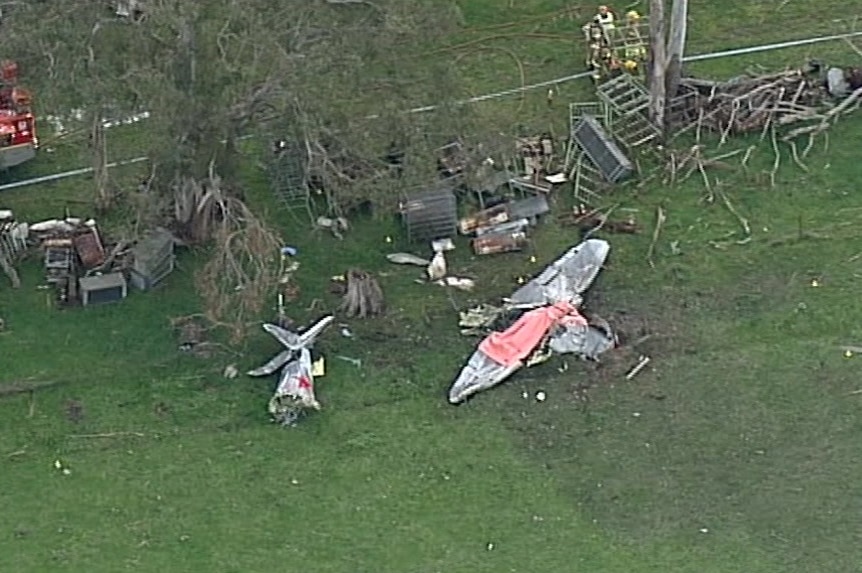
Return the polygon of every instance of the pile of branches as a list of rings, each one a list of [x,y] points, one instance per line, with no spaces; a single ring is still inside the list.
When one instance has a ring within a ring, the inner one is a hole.
[[[763,131],[776,124],[782,125],[818,116],[830,97],[823,82],[818,78],[807,75],[800,70],[789,70],[783,72],[761,75],[747,75],[728,81],[721,82],[688,77],[681,80],[677,101],[682,102],[675,113],[685,119],[681,131],[693,129],[720,132],[723,139],[731,135]]]
[[[204,304],[204,317],[215,326],[221,326],[228,330],[232,344],[238,344],[243,340],[253,320],[262,310],[278,284],[278,257],[282,243],[281,238],[250,210],[243,201],[226,190],[221,179],[211,173],[205,181],[185,180],[174,188],[174,204],[177,229],[181,236],[194,244],[211,243],[213,251],[211,258],[196,276],[196,284]]]

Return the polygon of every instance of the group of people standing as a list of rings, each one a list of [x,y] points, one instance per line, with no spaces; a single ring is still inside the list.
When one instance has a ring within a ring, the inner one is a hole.
[[[588,47],[586,61],[587,68],[591,71],[593,80],[598,83],[610,76],[620,73],[639,74],[647,57],[647,40],[642,32],[643,22],[639,13],[633,10],[626,13],[622,26],[618,30],[614,13],[608,6],[602,5],[591,21],[582,27]]]

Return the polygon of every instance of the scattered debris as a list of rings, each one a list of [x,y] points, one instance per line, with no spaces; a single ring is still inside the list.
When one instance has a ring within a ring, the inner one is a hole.
[[[427,267],[432,263],[428,260],[412,254],[399,252],[386,255],[387,260],[395,264],[413,265]]]
[[[479,255],[500,254],[504,253],[522,251],[528,246],[529,242],[528,236],[524,230],[494,232],[476,238],[471,241],[471,245],[475,254]]]
[[[426,270],[426,273],[430,281],[438,281],[447,275],[447,263],[443,252],[439,252],[434,255]]]
[[[446,276],[442,279],[436,281],[436,284],[442,286],[446,286],[469,292],[475,288],[475,282],[473,279],[461,277]]]
[[[640,356],[638,362],[625,376],[626,380],[631,380],[647,366],[650,362],[651,358],[647,356]]]
[[[528,245],[527,228],[538,222],[539,218],[551,210],[545,196],[537,195],[523,200],[500,204],[459,220],[459,230],[463,234],[476,236],[471,243],[474,253],[481,255],[510,252],[523,250]]]
[[[336,358],[345,362],[347,362],[359,368],[363,367],[362,366],[362,360],[360,359],[350,357],[341,355],[337,355]]]
[[[461,327],[461,334],[466,335],[482,335],[486,334],[485,329],[489,329],[506,311],[504,308],[483,304],[464,311],[460,312],[459,326]]]
[[[455,245],[451,238],[435,239],[431,244],[432,250],[435,253],[447,252],[455,249]]]
[[[233,364],[229,364],[231,365],[226,366],[223,372],[223,377],[229,379],[234,379],[238,376],[239,372],[238,368]]]
[[[346,273],[347,281],[347,290],[340,308],[349,317],[365,318],[380,315],[384,310],[384,299],[382,291],[376,279],[368,272],[356,269],[352,269]]]
[[[327,230],[337,239],[342,240],[343,238],[343,233],[349,230],[349,223],[347,219],[343,217],[331,218],[322,216],[317,218],[315,224],[318,229]]]
[[[580,203],[571,213],[564,214],[558,217],[558,223],[564,226],[576,226],[582,233],[591,235],[601,230],[605,230],[611,233],[630,234],[638,234],[640,230],[633,216],[623,220],[613,220],[609,218],[612,208],[606,212],[602,212],[598,209],[591,209]]]
[[[512,221],[524,219],[534,222],[549,211],[550,207],[545,196],[537,195],[518,201],[508,202],[483,210],[461,219],[458,224],[459,232],[464,235],[475,234],[489,234],[487,230]],[[484,232],[479,231],[484,228]]]

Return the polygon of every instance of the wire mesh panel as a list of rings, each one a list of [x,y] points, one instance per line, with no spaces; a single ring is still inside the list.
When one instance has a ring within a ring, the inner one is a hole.
[[[585,153],[609,182],[615,183],[629,176],[634,168],[632,163],[623,153],[613,140],[604,130],[597,120],[589,116],[584,116],[574,131],[574,138]]]
[[[273,155],[269,162],[269,176],[272,188],[278,199],[288,208],[307,207],[309,195],[306,183],[305,154],[301,146],[296,142],[281,140],[274,144]]]
[[[424,241],[455,236],[457,232],[457,200],[454,190],[446,185],[439,185],[433,188],[407,195],[401,204],[400,209],[403,221],[410,241]]]

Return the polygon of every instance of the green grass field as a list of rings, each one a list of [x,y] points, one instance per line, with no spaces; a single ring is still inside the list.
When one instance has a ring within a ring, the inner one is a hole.
[[[586,303],[632,337],[650,334],[640,349],[609,355],[600,367],[556,358],[457,408],[446,404],[445,391],[476,342],[458,334],[457,318],[443,288],[415,283],[418,271],[385,264],[384,253],[410,248],[394,220],[357,221],[347,241],[311,234],[274,204],[259,178],[250,177],[249,197],[280,226],[287,243],[299,247],[301,298],[290,311],[293,319],[309,321],[340,302],[326,290],[331,277],[355,266],[378,272],[391,309],[383,319],[349,322],[354,338],[343,338],[335,327],[320,339],[329,369],[316,390],[324,409],[290,430],[269,423],[265,407],[275,381],[221,376],[228,363],[245,370],[270,357],[277,344],[261,331],[238,355],[199,360],[179,353],[168,319],[199,310],[192,283],[196,253],[186,253],[165,286],[112,306],[59,311],[40,285],[39,260],[23,265],[23,289],[0,288],[0,389],[20,382],[57,384],[37,392],[0,397],[0,570],[20,573],[150,571],[393,573],[854,572],[862,562],[858,526],[862,503],[859,406],[859,356],[845,356],[841,345],[862,345],[859,292],[862,270],[857,177],[862,114],[839,121],[808,158],[806,173],[785,152],[774,188],[765,182],[774,157],[767,141],[753,154],[749,171],[718,172],[728,197],[752,226],[752,239],[739,245],[740,223],[721,203],[705,204],[703,185],[695,178],[670,188],[656,182],[637,196],[624,192],[607,200],[629,210],[644,229],[639,235],[610,235],[612,256]],[[844,24],[827,23],[811,0],[713,3],[691,0],[691,53],[832,32]],[[548,222],[538,232],[530,253],[475,259],[460,242],[449,267],[478,277],[476,294],[455,294],[457,305],[494,301],[579,239],[574,231]],[[581,20],[543,19],[505,27],[508,23],[561,10],[566,4],[552,0],[507,3],[473,0],[460,3],[467,31],[451,45],[500,33],[576,34]],[[522,59],[528,84],[578,71],[581,59],[568,42],[513,35],[484,41],[505,45]],[[81,212],[90,196],[86,178],[1,192],[0,204],[33,221],[66,208]],[[726,78],[752,65],[780,68],[809,56],[860,60],[847,46],[838,43],[698,64],[696,72]],[[509,88],[521,82],[506,54],[490,52],[463,63],[465,74],[476,74],[474,93]],[[477,105],[474,113],[498,115],[516,125],[515,112],[539,129],[549,122],[542,89],[539,93]],[[23,173],[37,175],[80,166],[71,147],[41,158]],[[553,128],[565,127],[565,103],[588,98],[586,83],[559,85]],[[651,269],[646,257],[658,205],[668,213]],[[640,352],[652,356],[651,366],[631,382],[622,377]],[[117,138],[116,159],[136,151],[126,136]],[[844,0],[829,6],[850,19],[856,2]],[[521,396],[540,390],[549,396],[543,404]],[[337,355],[362,359],[362,367],[337,359]],[[69,467],[68,476],[54,468],[55,459]]]

